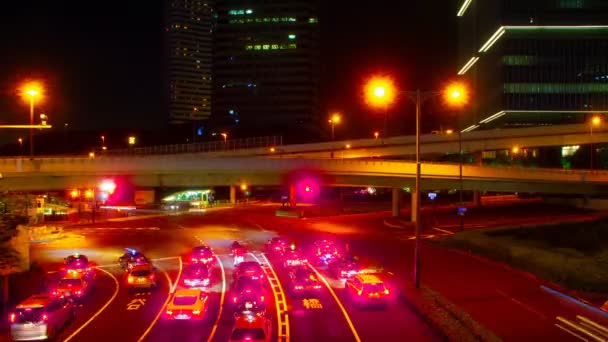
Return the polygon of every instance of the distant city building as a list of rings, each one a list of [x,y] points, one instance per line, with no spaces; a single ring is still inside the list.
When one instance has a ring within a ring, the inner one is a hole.
[[[217,17],[217,29],[215,33],[213,116],[219,125],[243,131],[250,135],[264,135],[284,132],[288,130],[304,132],[319,129],[318,105],[319,71],[319,41],[318,6],[316,0],[276,0],[268,1],[218,0],[216,5]]]
[[[166,100],[169,122],[175,124],[192,123],[208,119],[211,114],[212,70],[212,42],[213,2],[204,0],[165,0],[164,27],[165,80]]]
[[[473,108],[463,117],[461,127],[466,130],[502,127],[583,122],[592,114],[608,111],[608,1],[600,0],[459,0],[458,17],[460,31],[459,50],[460,61],[458,74],[468,80],[472,87]]]

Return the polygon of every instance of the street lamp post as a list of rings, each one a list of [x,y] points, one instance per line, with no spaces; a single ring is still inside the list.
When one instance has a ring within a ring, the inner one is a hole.
[[[228,134],[226,133],[221,133],[222,138],[223,136],[224,142],[225,148],[227,144],[227,138]]]
[[[594,116],[591,121],[590,126],[590,141],[591,139],[590,146],[590,171],[593,171],[594,168],[593,161],[595,155],[594,151],[593,136],[593,130],[594,126],[599,126],[601,123],[601,118],[598,116]]]
[[[341,121],[341,117],[339,113],[334,113],[328,121],[330,123],[331,127],[331,140],[333,141],[335,137],[334,132],[335,134],[335,125],[340,123]]]
[[[419,90],[413,91],[398,91],[406,96],[415,103],[416,109],[416,167],[415,186],[412,212],[415,216],[415,250],[414,273],[414,281],[416,289],[420,287],[421,269],[421,222],[420,218],[421,182],[420,140],[421,122],[421,107],[424,102],[434,97],[443,95],[448,103],[452,105],[463,104],[466,100],[466,93],[462,85],[454,84],[448,87],[443,91],[427,91],[423,92]],[[387,93],[392,93],[394,90],[390,88],[385,88],[381,91],[372,90],[371,95],[383,97]],[[381,102],[379,98],[377,101],[386,104],[388,101]],[[462,163],[460,163],[460,169],[462,167]],[[462,178],[462,169],[460,172]]]
[[[33,139],[34,131],[34,102],[37,97],[41,96],[42,88],[38,82],[29,82],[22,87],[22,97],[29,101],[30,113],[30,121],[29,138],[30,156],[33,157],[34,153],[34,143]]]

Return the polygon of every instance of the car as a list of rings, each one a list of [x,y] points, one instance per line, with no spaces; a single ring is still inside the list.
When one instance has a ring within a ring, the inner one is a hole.
[[[234,307],[239,307],[248,301],[254,303],[265,303],[265,291],[264,287],[260,281],[247,277],[242,277],[237,279],[234,283],[231,291],[232,293],[232,299]]]
[[[89,281],[81,274],[74,271],[69,272],[57,282],[56,286],[52,289],[51,294],[56,297],[65,298],[71,298],[79,300],[83,299],[90,291],[91,287]]]
[[[175,292],[173,297],[166,307],[165,316],[169,319],[176,320],[180,320],[203,319],[208,307],[208,297],[204,292],[199,289],[180,289]]]
[[[388,301],[388,297],[390,293],[389,289],[385,285],[383,281],[376,275],[372,274],[359,274],[347,280],[345,286],[351,300],[357,305],[386,305]]]
[[[296,249],[292,250],[290,249],[285,252],[283,256],[283,265],[285,268],[296,267],[305,265],[308,261],[307,259],[301,251]]]
[[[9,319],[11,336],[13,341],[26,341],[52,339],[56,337],[61,330],[71,321],[75,318],[75,309],[72,301],[47,294],[38,294],[30,297],[17,305],[13,311],[9,313]]]
[[[269,240],[266,244],[266,250],[269,255],[276,256],[281,256],[289,247],[289,243],[287,239],[280,237],[273,237],[273,238]]]
[[[120,265],[124,270],[129,271],[134,265],[141,264],[149,264],[150,262],[148,258],[142,253],[132,248],[126,248],[124,254],[120,257],[118,261]]]
[[[233,273],[233,276],[235,280],[242,277],[246,277],[257,280],[265,279],[265,274],[261,266],[258,262],[254,261],[247,261],[245,262],[240,262],[237,266]]]
[[[329,263],[328,267],[330,271],[336,278],[341,279],[346,279],[351,277],[359,273],[363,269],[359,263],[357,258],[351,255],[345,255],[343,258],[335,259]]]
[[[315,293],[320,291],[322,287],[320,282],[316,274],[308,267],[299,267],[294,269],[289,273],[290,283],[291,287],[290,288],[292,293],[297,294],[306,294]]]
[[[335,243],[329,240],[321,240],[315,241],[311,247],[311,255],[313,258],[315,264],[326,265],[330,263],[334,260],[341,257],[340,251]]]
[[[190,259],[192,263],[198,263],[207,264],[212,263],[215,259],[212,249],[209,246],[204,245],[193,247],[191,253],[191,257]]]
[[[71,271],[89,275],[92,273],[91,265],[86,255],[76,253],[65,258],[64,259],[64,270],[66,273]]]
[[[129,270],[126,276],[126,282],[129,289],[152,289],[157,287],[157,283],[156,270],[151,264],[136,264]]]
[[[202,264],[192,264],[185,269],[182,277],[183,281],[183,285],[187,287],[206,287],[210,285],[210,274],[209,269],[206,265]]]
[[[246,341],[251,342],[270,342],[272,333],[272,324],[270,320],[264,316],[260,315],[247,314],[236,317],[233,329],[231,333],[229,341],[234,342]]]
[[[266,314],[266,303],[255,298],[250,299],[246,299],[239,302],[234,305],[234,314],[235,318],[241,315],[251,314],[265,316]]]

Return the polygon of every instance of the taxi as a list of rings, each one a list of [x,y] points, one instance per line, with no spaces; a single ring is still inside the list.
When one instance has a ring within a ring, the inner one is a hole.
[[[134,265],[150,263],[149,259],[142,253],[132,248],[125,248],[125,253],[119,257],[118,261],[121,267],[127,271],[131,270]]]
[[[157,281],[155,271],[157,270],[150,264],[137,264],[130,268],[127,274],[126,282],[129,289],[151,289],[157,287]]]
[[[79,273],[75,271],[70,271],[62,278],[58,282],[55,288],[51,292],[52,296],[63,298],[68,298],[81,299],[88,293],[90,289],[90,285],[88,281],[84,277],[84,275]]]
[[[13,341],[27,341],[51,339],[55,338],[61,329],[75,318],[75,310],[72,302],[46,294],[41,294],[32,296],[20,303],[13,311],[9,313],[9,318],[11,337]]]
[[[271,331],[272,327],[271,321],[263,315],[245,314],[236,317],[233,329],[229,341],[232,342],[248,341],[253,342],[270,342],[272,333]]]
[[[377,275],[369,274],[360,274],[346,280],[346,288],[351,299],[356,305],[385,305],[387,304],[390,292],[381,279]]]
[[[165,314],[168,319],[177,320],[182,320],[201,319],[203,318],[208,306],[208,297],[204,292],[199,289],[178,289],[175,293],[172,299],[167,305]]]

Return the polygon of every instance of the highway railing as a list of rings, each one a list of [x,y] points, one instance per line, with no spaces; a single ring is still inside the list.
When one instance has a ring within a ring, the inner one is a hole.
[[[283,143],[282,136],[264,136],[262,137],[256,137],[240,139],[234,139],[196,143],[164,145],[144,147],[136,147],[121,149],[106,150],[103,155],[143,155],[174,154],[187,153],[216,152],[231,151],[254,148],[281,146]]]

